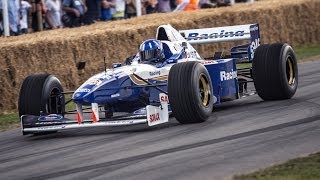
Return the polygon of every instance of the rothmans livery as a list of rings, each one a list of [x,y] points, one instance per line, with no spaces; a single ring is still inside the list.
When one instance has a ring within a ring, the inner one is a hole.
[[[246,83],[253,80],[257,87],[258,94],[264,90],[265,86],[261,88],[253,76],[262,79],[264,75],[260,75],[264,70],[257,70],[257,63],[253,63],[253,68],[237,69],[237,63],[259,61],[254,59],[260,45],[259,24],[247,24],[243,25],[212,28],[183,30],[178,31],[170,25],[162,25],[158,27],[155,38],[144,41],[139,47],[139,51],[134,56],[128,57],[124,64],[120,63],[113,64],[112,68],[106,68],[103,72],[93,75],[74,91],[68,92],[63,91],[60,81],[53,75],[38,74],[27,77],[22,85],[19,100],[19,111],[23,134],[32,134],[77,128],[82,128],[104,126],[117,126],[139,124],[158,125],[169,121],[169,115],[173,115],[181,124],[203,122],[208,118],[214,107],[226,101],[238,99],[246,95]],[[229,54],[225,55],[221,52],[214,52],[212,57],[203,58],[192,45],[199,44],[233,41],[246,40],[250,43],[240,46],[233,47]],[[290,51],[289,46],[284,45],[285,49],[281,52],[288,56],[274,56],[278,57],[288,57],[284,64],[286,71],[282,74],[289,85],[294,91],[290,97],[294,94],[297,83],[295,55]],[[67,110],[65,104],[74,103],[75,110]],[[41,97],[31,92],[43,92]],[[72,99],[66,99],[66,94],[72,94]]]

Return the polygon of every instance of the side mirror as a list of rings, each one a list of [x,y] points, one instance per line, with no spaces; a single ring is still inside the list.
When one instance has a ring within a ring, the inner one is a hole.
[[[185,49],[187,49],[187,42],[182,42],[182,47]]]

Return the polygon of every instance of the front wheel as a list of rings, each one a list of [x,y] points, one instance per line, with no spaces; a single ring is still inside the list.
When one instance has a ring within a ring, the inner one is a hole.
[[[18,105],[19,115],[33,115],[37,116],[51,114],[64,114],[65,102],[64,95],[62,94],[63,90],[62,86],[59,80],[55,76],[47,74],[37,74],[29,76],[24,80],[20,90]]]
[[[185,62],[176,64],[170,69],[168,81],[168,90],[169,102],[173,112],[173,114],[177,120],[179,122],[183,124],[192,123],[198,123],[206,121],[212,112],[213,106],[213,90],[211,80],[209,74],[207,70],[203,65],[196,61]]]

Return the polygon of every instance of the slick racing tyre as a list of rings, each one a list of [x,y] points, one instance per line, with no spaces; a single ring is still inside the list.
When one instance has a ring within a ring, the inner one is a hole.
[[[287,44],[272,44],[270,45],[262,45],[258,47],[255,53],[252,66],[252,74],[255,88],[259,96],[264,100],[275,100],[290,99],[295,93],[297,89],[298,83],[298,73],[297,60],[294,52],[292,48]]]
[[[169,103],[174,115],[178,122],[183,124],[192,123],[198,123],[206,121],[210,115],[212,111],[213,107],[213,90],[211,80],[209,74],[207,70],[203,65],[196,61],[191,61],[175,64],[170,70],[168,80],[168,89]]]
[[[19,116],[24,115],[37,115],[35,116],[50,114],[63,114],[65,106],[64,105],[64,96],[62,95],[63,89],[59,80],[55,76],[47,74],[38,74],[32,75],[27,77],[23,82],[21,88],[18,102],[18,106]]]

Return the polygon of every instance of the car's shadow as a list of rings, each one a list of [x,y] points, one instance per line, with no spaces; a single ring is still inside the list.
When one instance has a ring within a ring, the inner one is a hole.
[[[175,119],[176,118],[170,118],[168,123],[150,127],[146,124],[134,125],[125,126],[109,127],[100,127],[88,128],[74,129],[64,130],[53,133],[39,134],[27,135],[30,140],[40,140],[47,139],[60,138],[75,137],[90,136],[120,134],[127,134],[127,135],[140,133],[154,131],[170,128],[180,125]]]
[[[128,136],[139,133],[144,133],[154,131],[159,131],[170,128],[178,128],[181,126],[191,126],[196,129],[206,126],[214,126],[218,116],[225,111],[231,112],[229,110],[236,111],[240,111],[243,109],[252,108],[263,105],[259,108],[266,108],[269,106],[273,106],[273,103],[266,102],[260,99],[256,98],[249,98],[248,100],[244,99],[239,99],[239,100],[222,103],[221,105],[215,107],[212,114],[206,122],[194,124],[189,124],[185,125],[181,124],[173,117],[170,118],[168,123],[150,127],[146,124],[135,125],[112,127],[101,127],[89,128],[73,129],[60,131],[56,133],[52,133],[43,135],[27,135],[29,140],[38,140],[47,139],[60,138],[90,136],[104,135],[127,134]],[[290,104],[298,100],[294,99],[283,101],[277,101],[277,104],[280,105]]]

